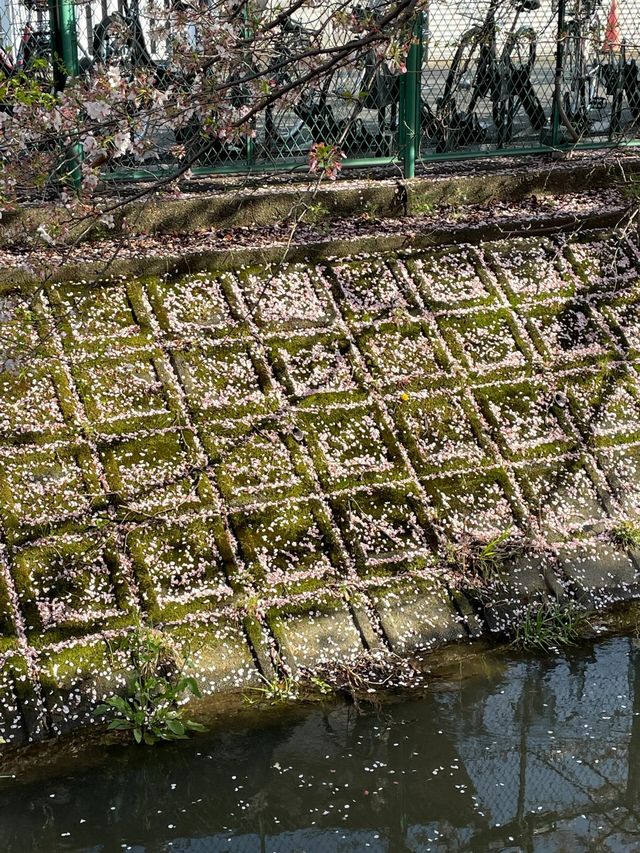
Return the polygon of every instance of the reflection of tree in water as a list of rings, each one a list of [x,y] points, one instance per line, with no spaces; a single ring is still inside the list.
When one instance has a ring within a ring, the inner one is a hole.
[[[557,696],[545,678],[545,668],[552,674],[559,664],[545,661],[527,665],[514,718],[519,735],[519,744],[512,744],[518,751],[517,806],[509,822],[484,828],[473,837],[469,850],[485,850],[500,840],[507,846],[512,837],[522,850],[612,851],[638,849],[640,833],[640,773],[640,653],[631,648],[626,692],[633,706],[620,714],[611,725],[603,711],[616,688],[615,672],[610,673],[596,655],[581,654],[566,661],[567,675],[562,681],[571,688],[571,695]],[[532,804],[548,802],[553,792],[562,792],[554,806],[538,807]],[[545,742],[541,735],[545,725],[555,738]],[[516,779],[508,779],[507,784],[514,784]]]
[[[361,849],[378,834],[377,849],[390,853],[452,853],[511,848],[528,851],[631,850],[640,848],[640,653],[629,640],[614,640],[564,658],[507,662],[497,674],[467,679],[446,692],[432,689],[421,699],[385,706],[381,714],[358,715],[343,706],[328,706],[300,718],[283,715],[279,722],[256,729],[229,731],[154,750],[110,749],[100,765],[30,785],[13,784],[0,792],[0,816],[10,815],[12,820],[0,820],[0,851],[57,850],[61,833],[72,830],[73,850],[118,849],[123,841],[148,851],[165,849],[167,840],[177,837],[166,828],[175,823],[189,851],[341,853]]]

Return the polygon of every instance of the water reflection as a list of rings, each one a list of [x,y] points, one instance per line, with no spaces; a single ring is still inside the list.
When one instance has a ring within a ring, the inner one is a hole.
[[[312,712],[302,720],[282,722],[260,730],[227,732],[155,750],[109,749],[100,765],[31,783],[5,782],[0,793],[0,851],[172,851],[176,853],[310,853],[460,851],[626,851],[640,849],[640,653],[631,639],[613,639],[559,660],[510,661],[498,672],[386,708],[383,715],[355,716],[345,708]]]

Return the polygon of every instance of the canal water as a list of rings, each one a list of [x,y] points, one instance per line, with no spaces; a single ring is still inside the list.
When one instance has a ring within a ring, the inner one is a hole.
[[[149,749],[119,745],[101,746],[0,781],[0,852],[7,853],[82,851],[89,853],[170,851],[174,853],[393,853],[432,851],[531,851],[538,853],[640,850],[640,646],[633,638],[612,638],[550,660],[490,655],[480,661],[475,652],[473,671],[461,664],[461,676],[438,681],[418,697],[401,698],[361,714],[344,705],[269,710],[259,724],[239,714],[233,723],[181,743]]]

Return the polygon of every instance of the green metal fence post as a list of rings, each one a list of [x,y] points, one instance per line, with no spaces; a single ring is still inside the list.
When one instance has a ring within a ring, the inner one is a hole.
[[[70,0],[50,0],[51,41],[52,45],[54,68],[54,83],[57,91],[62,91],[66,83],[67,77],[77,75],[79,70],[76,27],[75,4]]]
[[[76,76],[79,72],[75,7],[73,0],[50,0],[49,7],[54,84],[56,92],[61,92],[65,87],[68,78]],[[64,178],[70,182],[76,191],[80,190],[82,179],[81,165],[82,155],[82,147],[78,144],[74,144],[67,149],[60,170]]]
[[[423,14],[419,12],[413,30],[414,42],[411,46],[407,60],[407,69],[401,88],[400,121],[400,129],[399,140],[402,146],[403,158],[403,169],[405,178],[413,178],[415,174],[415,165],[420,136],[421,100],[421,75],[423,44]]]

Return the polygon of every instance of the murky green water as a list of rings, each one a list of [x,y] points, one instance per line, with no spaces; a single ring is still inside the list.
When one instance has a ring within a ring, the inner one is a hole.
[[[423,697],[385,706],[381,712],[358,716],[346,707],[315,708],[305,714],[284,712],[266,726],[213,732],[184,743],[153,749],[109,747],[28,780],[0,780],[0,850],[4,853],[35,851],[166,851],[193,853],[319,853],[427,851],[632,851],[640,849],[640,648],[629,638],[615,638],[555,660],[494,659],[482,674],[438,686]]]

